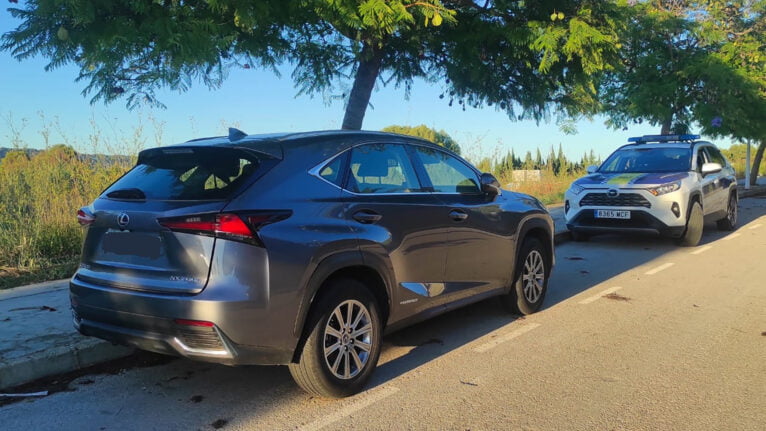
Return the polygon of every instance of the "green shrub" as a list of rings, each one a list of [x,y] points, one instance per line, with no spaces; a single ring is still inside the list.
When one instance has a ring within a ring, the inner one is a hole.
[[[74,269],[73,263],[78,260],[84,233],[76,221],[76,211],[81,207],[90,203],[97,195],[130,167],[130,158],[106,159],[79,156],[72,147],[57,144],[32,156],[23,150],[10,151],[0,162],[0,255],[0,276],[2,271],[18,275],[38,271],[48,272],[48,276],[60,276],[63,272]]]

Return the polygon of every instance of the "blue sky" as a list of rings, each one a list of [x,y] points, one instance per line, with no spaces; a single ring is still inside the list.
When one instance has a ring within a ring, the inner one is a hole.
[[[162,142],[167,145],[199,137],[225,134],[227,126],[235,125],[250,134],[339,128],[343,117],[343,102],[338,100],[327,105],[323,97],[296,96],[297,92],[292,83],[289,66],[282,67],[281,79],[268,71],[249,69],[232,70],[221,88],[212,90],[197,82],[186,92],[163,91],[157,94],[167,108],[127,110],[123,99],[106,106],[102,101],[91,106],[90,97],[81,95],[86,83],[75,83],[78,68],[69,66],[45,72],[45,58],[27,59],[19,63],[7,51],[0,51],[0,146],[9,146],[13,131],[11,123],[19,130],[25,146],[43,148],[41,114],[50,122],[57,120],[69,142],[79,150],[86,151],[93,120],[106,139],[127,138],[142,123],[148,147],[155,145],[155,124],[162,124]],[[605,157],[630,136],[659,133],[656,127],[635,125],[626,131],[613,131],[603,126],[603,119],[578,122],[576,135],[566,135],[554,124],[537,124],[533,121],[511,121],[505,113],[489,108],[463,110],[456,104],[452,107],[438,97],[442,87],[417,80],[407,101],[403,89],[379,84],[372,96],[364,121],[364,129],[377,130],[389,125],[425,125],[446,131],[460,144],[464,155],[473,158],[503,154],[512,148],[520,156],[540,148],[545,158],[552,146],[562,145],[568,157],[579,159],[584,153],[593,149],[596,154]],[[0,34],[13,29],[19,23],[3,8],[0,12]],[[49,141],[52,145],[63,141],[62,135],[53,130]]]

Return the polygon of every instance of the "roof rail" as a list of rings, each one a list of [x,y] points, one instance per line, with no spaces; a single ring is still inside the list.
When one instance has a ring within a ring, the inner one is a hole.
[[[632,137],[628,138],[628,142],[637,143],[637,144],[654,143],[668,142],[679,141],[692,141],[700,138],[700,135],[685,134],[681,135],[645,135],[638,137]]]

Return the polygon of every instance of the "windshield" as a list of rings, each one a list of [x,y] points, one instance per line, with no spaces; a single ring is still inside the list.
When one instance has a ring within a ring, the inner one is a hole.
[[[638,148],[628,148],[619,150],[613,153],[601,166],[598,171],[601,173],[654,173],[677,172],[686,171],[690,170],[691,149],[685,148],[661,148],[642,147]]]

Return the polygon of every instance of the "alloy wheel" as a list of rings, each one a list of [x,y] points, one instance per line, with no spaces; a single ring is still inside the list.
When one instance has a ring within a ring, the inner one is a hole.
[[[527,256],[525,260],[522,275],[524,295],[527,301],[532,304],[537,302],[543,292],[545,277],[545,269],[543,257],[538,250],[532,250]]]
[[[350,379],[358,375],[364,368],[369,359],[373,341],[372,338],[373,334],[372,321],[369,310],[361,302],[354,300],[346,300],[335,308],[327,322],[324,332],[323,343],[324,359],[330,371],[335,377],[345,380]]]

